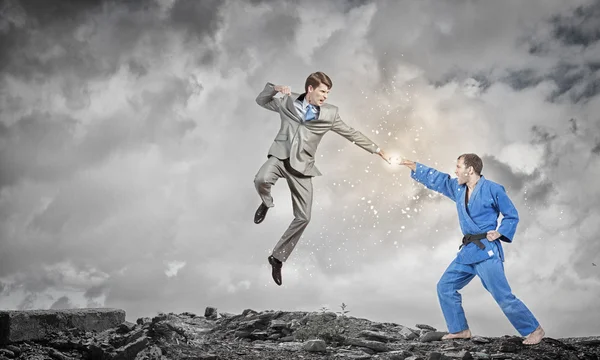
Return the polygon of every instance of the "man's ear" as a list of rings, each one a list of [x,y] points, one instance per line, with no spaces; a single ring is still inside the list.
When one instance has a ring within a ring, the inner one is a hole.
[[[308,89],[307,92],[307,93],[315,91],[314,90],[314,89],[312,85],[309,85],[307,89]]]

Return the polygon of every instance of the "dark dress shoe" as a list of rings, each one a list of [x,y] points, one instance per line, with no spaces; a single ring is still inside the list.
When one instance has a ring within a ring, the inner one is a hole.
[[[265,219],[267,212],[269,208],[265,204],[261,202],[261,203],[255,213],[254,220],[255,224],[259,224],[260,223]]]
[[[268,261],[269,263],[272,267],[272,275],[273,279],[277,285],[281,286],[282,282],[282,278],[281,271],[283,263],[275,258],[272,255],[268,257]]]

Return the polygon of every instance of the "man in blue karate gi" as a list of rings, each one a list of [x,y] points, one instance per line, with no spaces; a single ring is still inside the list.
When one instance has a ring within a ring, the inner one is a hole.
[[[438,297],[449,332],[443,339],[469,339],[471,335],[461,302],[461,295],[458,291],[468,284],[477,275],[481,280],[483,285],[491,294],[511,323],[521,335],[526,337],[522,343],[530,345],[539,343],[545,334],[535,317],[527,307],[513,294],[505,276],[503,263],[504,257],[501,241],[512,242],[519,219],[517,210],[507,195],[503,186],[486,179],[481,173],[483,166],[482,160],[475,154],[464,154],[458,157],[455,173],[456,177],[451,179],[450,175],[410,160],[402,160],[398,163],[411,169],[411,177],[425,186],[446,196],[455,201],[457,207],[460,226],[464,236],[460,250],[437,284]],[[503,218],[497,230],[497,219],[501,212]]]

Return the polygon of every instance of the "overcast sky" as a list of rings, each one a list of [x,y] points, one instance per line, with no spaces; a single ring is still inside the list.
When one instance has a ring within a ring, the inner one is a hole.
[[[283,286],[274,285],[266,259],[292,218],[290,194],[284,179],[273,188],[275,206],[259,226],[252,219],[260,201],[252,183],[279,128],[279,117],[254,103],[266,82],[285,85],[300,93],[308,73],[324,70],[334,81],[328,102],[339,106],[342,120],[364,133],[391,155],[410,158],[452,174],[458,154],[472,151],[483,157],[485,177],[504,185],[522,217],[513,243],[505,245],[505,269],[514,293],[532,310],[550,337],[600,335],[600,326],[600,94],[600,2],[588,0],[434,1],[220,1],[216,0],[74,1],[2,0],[0,12],[0,309],[24,309],[102,306],[125,309],[129,321],[163,312],[192,312],[203,315],[206,305],[236,314],[245,309],[318,311],[322,306],[338,312],[342,302],[348,305],[349,315],[410,326],[421,322],[446,330],[436,294],[436,282],[455,255],[461,238],[454,203],[411,181],[408,169],[389,165],[332,132],[324,137],[316,157],[323,176],[314,178],[313,219],[283,270]],[[463,290],[464,307],[473,333],[487,337],[517,334],[477,278]]]

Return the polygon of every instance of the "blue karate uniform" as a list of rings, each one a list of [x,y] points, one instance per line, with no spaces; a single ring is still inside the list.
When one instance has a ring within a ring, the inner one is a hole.
[[[513,239],[519,219],[517,210],[507,195],[504,187],[481,176],[467,202],[466,196],[467,190],[466,184],[458,185],[458,179],[417,162],[415,171],[411,171],[411,177],[428,188],[442,194],[455,201],[460,225],[463,235],[485,233],[491,230],[496,230],[499,213],[504,216],[497,230],[502,236],[498,239],[491,242],[486,239],[480,241],[486,247],[482,250],[474,243],[469,243],[461,248],[456,257],[448,267],[437,285],[438,298],[450,333],[455,333],[468,329],[468,325],[462,306],[461,295],[458,291],[468,284],[476,274],[480,278],[485,289],[489,291],[511,323],[522,336],[529,335],[540,325],[532,313],[518,298],[513,295],[504,273],[504,254],[500,240],[510,243]]]

